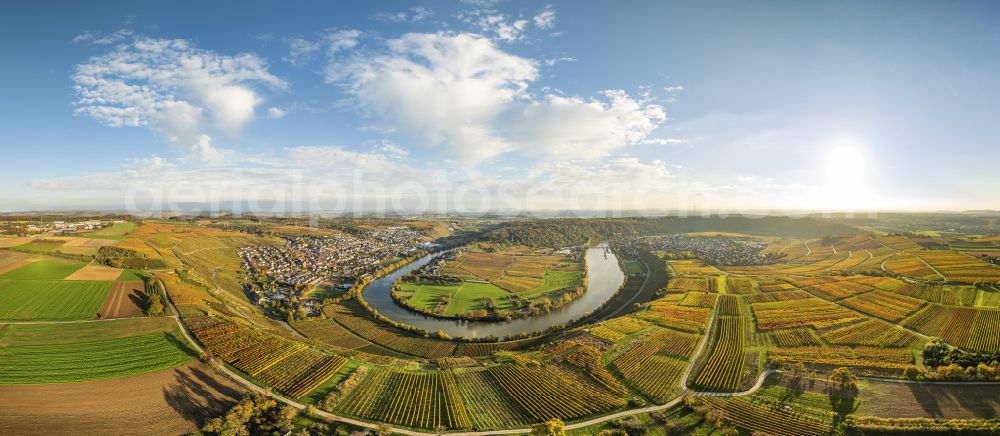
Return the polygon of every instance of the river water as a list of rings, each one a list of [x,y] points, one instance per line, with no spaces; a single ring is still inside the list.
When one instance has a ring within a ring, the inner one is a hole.
[[[525,333],[531,334],[541,332],[555,325],[565,324],[580,318],[586,314],[595,310],[611,298],[624,282],[625,276],[618,263],[617,257],[613,254],[606,243],[587,249],[585,256],[588,283],[586,292],[575,300],[553,311],[536,316],[503,322],[465,321],[434,318],[414,312],[398,305],[391,297],[391,290],[395,282],[408,273],[422,266],[441,253],[430,254],[414,261],[388,275],[373,281],[364,288],[363,295],[368,304],[384,316],[395,321],[420,328],[430,332],[441,330],[453,337],[482,337],[492,335],[500,337]]]

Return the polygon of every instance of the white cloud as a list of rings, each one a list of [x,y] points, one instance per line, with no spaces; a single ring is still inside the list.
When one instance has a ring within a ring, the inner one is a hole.
[[[477,34],[410,34],[387,42],[387,51],[373,56],[358,56],[346,64],[332,63],[328,70],[327,81],[343,84],[359,107],[425,145],[444,147],[465,162],[480,162],[507,152],[530,154],[561,155],[568,158],[593,159],[605,156],[626,145],[642,142],[667,117],[662,108],[645,98],[634,98],[620,90],[604,91],[600,98],[567,97],[546,92],[539,96],[532,95],[527,87],[538,78],[537,62],[510,54],[500,49],[489,39]]]
[[[380,141],[375,147],[375,149],[391,157],[399,159],[406,158],[409,154],[409,152],[396,144],[389,141]]]
[[[351,49],[358,45],[358,40],[361,36],[361,32],[357,30],[341,30],[326,34],[323,38],[327,44],[327,53],[332,56],[338,52]]]
[[[506,42],[518,41],[524,39],[524,33],[526,30],[529,22],[524,19],[518,19],[510,22],[506,16],[489,10],[476,9],[474,10],[460,13],[458,17],[461,21],[478,29],[480,33],[495,39]]]
[[[552,5],[547,5],[544,9],[533,18],[534,24],[538,29],[547,30],[554,28],[556,19],[556,14]]]
[[[642,144],[657,145],[673,145],[686,144],[690,142],[690,141],[686,139],[674,138],[648,138],[644,140],[643,139]]]
[[[300,37],[294,37],[289,42],[289,55],[282,59],[294,65],[301,65],[310,61],[321,47],[319,43],[306,40]]]
[[[559,62],[576,62],[578,59],[571,57],[560,57],[556,58],[552,58],[544,60],[543,63],[547,66],[552,66]]]
[[[383,117],[394,126],[427,144],[449,146],[464,159],[481,160],[505,151],[509,147],[494,136],[489,125],[513,100],[526,97],[525,92],[528,82],[538,77],[535,62],[499,51],[490,40],[472,34],[408,34],[388,42],[388,50],[381,55],[358,57],[341,69],[339,64],[332,64],[327,79],[335,82],[343,79],[348,91],[363,109]]]
[[[279,119],[284,117],[288,114],[285,110],[277,107],[269,107],[267,117],[270,119]]]
[[[673,86],[669,86],[664,88],[665,91],[672,94],[682,92],[686,90],[683,86],[679,85],[675,85]]]
[[[580,98],[548,95],[542,100],[531,103],[505,127],[527,149],[540,150],[551,155],[572,157],[591,160],[604,157],[623,146],[642,142],[667,116],[659,106],[635,99],[622,90],[603,91],[604,99],[585,100]]]
[[[76,95],[75,105],[77,114],[91,117],[108,126],[147,127],[164,135],[190,156],[208,160],[217,159],[223,154],[213,146],[213,133],[234,136],[253,118],[255,108],[264,100],[258,95],[255,85],[264,85],[271,88],[284,89],[288,84],[270,73],[266,63],[260,58],[251,54],[228,56],[193,47],[188,41],[136,38],[132,43],[120,45],[107,54],[93,57],[77,66],[72,78]]]
[[[106,35],[97,34],[87,31],[86,31],[74,37],[71,41],[74,43],[86,43],[98,45],[109,45],[123,40],[133,35],[133,31],[129,29],[121,29]]]
[[[432,16],[434,12],[431,8],[419,7],[413,7],[407,10],[394,13],[389,13],[385,12],[376,14],[375,18],[380,21],[395,22],[399,23],[406,22],[420,22]]]

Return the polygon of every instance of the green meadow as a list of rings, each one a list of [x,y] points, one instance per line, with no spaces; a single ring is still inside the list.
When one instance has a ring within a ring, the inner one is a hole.
[[[137,224],[130,222],[125,222],[123,223],[115,224],[107,228],[82,235],[82,237],[95,239],[122,240],[130,232],[136,228]]]
[[[34,280],[0,280],[0,320],[73,320],[94,318],[113,286],[113,282],[84,281]]]
[[[71,343],[44,343],[29,345],[16,345],[4,347],[0,353],[4,365],[0,365],[0,384],[25,384],[74,382],[115,378],[166,369],[189,362],[191,358],[178,335],[172,331],[117,338],[100,338]],[[76,325],[69,324],[61,326],[67,330],[76,329]],[[0,330],[0,337],[6,335]],[[0,329],[6,329],[12,326],[5,326]],[[18,331],[9,334],[16,336]]]
[[[54,260],[43,259],[0,275],[0,279],[17,280],[59,280],[63,279],[84,266],[82,263]]]
[[[456,316],[472,310],[484,309],[487,298],[492,298],[501,310],[512,310],[513,306],[510,300],[510,293],[490,283],[463,282],[459,285],[439,285],[404,283],[399,284],[399,289],[404,292],[409,292],[414,295],[410,301],[416,308],[432,313],[443,297],[451,297],[444,315],[449,316]]]

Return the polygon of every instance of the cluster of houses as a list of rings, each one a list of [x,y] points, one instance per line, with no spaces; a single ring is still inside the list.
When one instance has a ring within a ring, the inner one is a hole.
[[[242,248],[238,253],[244,260],[244,268],[253,276],[265,275],[267,284],[255,283],[249,285],[248,296],[257,303],[287,301],[304,289],[319,285],[348,290],[357,279],[377,271],[393,260],[415,254],[424,244],[420,243],[424,235],[407,227],[389,227],[384,229],[357,235],[342,233],[326,237],[302,236],[288,237],[285,247],[259,246]]]
[[[29,223],[21,225],[15,226],[17,231],[10,233],[37,234],[43,233],[64,234],[68,234],[77,233],[81,231],[87,231],[98,230],[116,224],[124,222],[123,220],[87,220],[89,221],[70,222],[60,221]]]
[[[718,265],[763,265],[775,263],[777,259],[770,255],[761,254],[761,250],[767,247],[767,243],[756,239],[713,236],[666,235],[638,239],[636,243],[651,251],[660,251],[682,253],[690,253],[711,264]]]

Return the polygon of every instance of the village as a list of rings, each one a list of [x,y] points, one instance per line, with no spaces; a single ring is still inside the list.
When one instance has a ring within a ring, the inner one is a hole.
[[[667,235],[639,239],[635,242],[652,251],[665,251],[679,253],[689,253],[713,265],[763,265],[775,263],[776,259],[769,255],[763,255],[759,252],[768,245],[766,242],[756,239],[715,236],[710,237],[704,236],[695,237],[683,235]]]
[[[21,221],[13,222],[0,222],[0,235],[21,236],[28,236],[47,233],[52,234],[73,234],[85,231],[90,231],[102,229],[116,224],[120,224],[126,221],[121,220],[87,220],[85,221],[72,222],[62,221],[40,222],[25,222]]]
[[[339,295],[348,290],[360,279],[367,277],[397,260],[414,254],[430,245],[423,241],[424,235],[408,227],[395,226],[356,235],[341,233],[326,237],[304,236],[286,237],[287,243],[284,247],[264,246],[243,247],[238,253],[244,260],[244,266],[248,279],[244,289],[250,300],[263,306],[274,308],[284,307],[289,309],[292,303],[299,303],[295,310],[306,316],[315,313],[318,302],[326,295]]]

